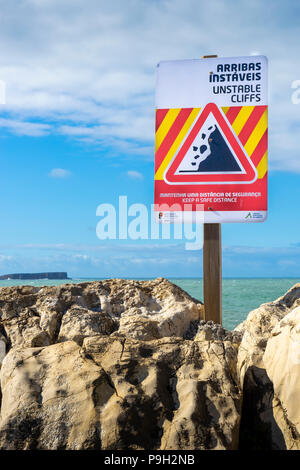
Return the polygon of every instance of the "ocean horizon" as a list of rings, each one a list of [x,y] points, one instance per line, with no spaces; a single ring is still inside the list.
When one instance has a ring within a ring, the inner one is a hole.
[[[253,278],[238,277],[234,278],[226,276],[223,280],[223,326],[231,331],[246,318],[249,312],[258,307],[263,303],[272,302],[281,296],[294,285],[299,282],[299,278],[290,277],[282,278],[265,278],[261,277]],[[40,287],[41,286],[51,286],[92,281],[100,281],[109,278],[97,277],[81,277],[61,280],[49,280],[45,279],[33,280],[0,280],[0,288],[5,287],[27,285]],[[193,297],[203,302],[203,278],[182,278],[168,277],[169,280],[183,289]],[[127,277],[123,279],[150,280],[155,278],[137,278]]]

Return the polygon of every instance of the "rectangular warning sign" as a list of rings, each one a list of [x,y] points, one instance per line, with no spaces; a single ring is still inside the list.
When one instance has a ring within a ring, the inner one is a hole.
[[[202,220],[207,223],[240,222],[263,222],[267,215],[267,134],[268,130],[267,109],[267,59],[263,56],[251,56],[249,57],[223,58],[161,62],[157,69],[156,106],[155,163],[155,207],[159,220],[163,222],[194,221],[196,212],[202,211]]]

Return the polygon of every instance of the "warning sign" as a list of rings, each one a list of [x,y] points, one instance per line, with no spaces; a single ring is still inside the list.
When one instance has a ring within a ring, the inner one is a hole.
[[[164,219],[165,206],[177,206],[173,219],[180,220],[180,213],[184,214],[186,220],[194,220],[193,214],[202,209],[205,222],[257,222],[265,220],[267,211],[267,65],[265,57],[261,56],[223,59],[219,58],[185,61],[161,62],[158,67],[155,154],[155,203],[160,215],[160,219]],[[184,206],[187,202],[190,206],[188,212]],[[158,208],[163,204],[164,210]]]

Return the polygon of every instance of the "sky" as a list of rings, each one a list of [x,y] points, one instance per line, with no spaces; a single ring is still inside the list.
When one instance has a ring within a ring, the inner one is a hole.
[[[184,240],[99,240],[96,234],[98,206],[103,203],[118,204],[119,195],[128,195],[128,204],[141,203],[149,207],[153,202],[155,70],[158,62],[165,60],[195,58],[214,53],[223,57],[262,54],[269,58],[269,216],[264,224],[222,224],[223,276],[228,277],[299,277],[300,255],[299,185],[300,181],[299,137],[300,127],[300,63],[299,59],[300,1],[222,0],[109,0],[0,0],[0,79],[6,83],[6,104],[0,104],[0,150],[1,154],[0,191],[1,199],[0,274],[18,272],[67,271],[70,277],[202,277],[202,250],[186,251]]]

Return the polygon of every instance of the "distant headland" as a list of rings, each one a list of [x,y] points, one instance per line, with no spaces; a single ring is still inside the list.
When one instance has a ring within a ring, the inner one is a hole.
[[[22,280],[26,280],[31,279],[29,280],[46,279],[54,280],[59,279],[69,279],[67,273],[68,272],[46,272],[42,273],[18,273],[1,275],[0,280],[11,280],[9,279],[16,280],[14,279]]]

